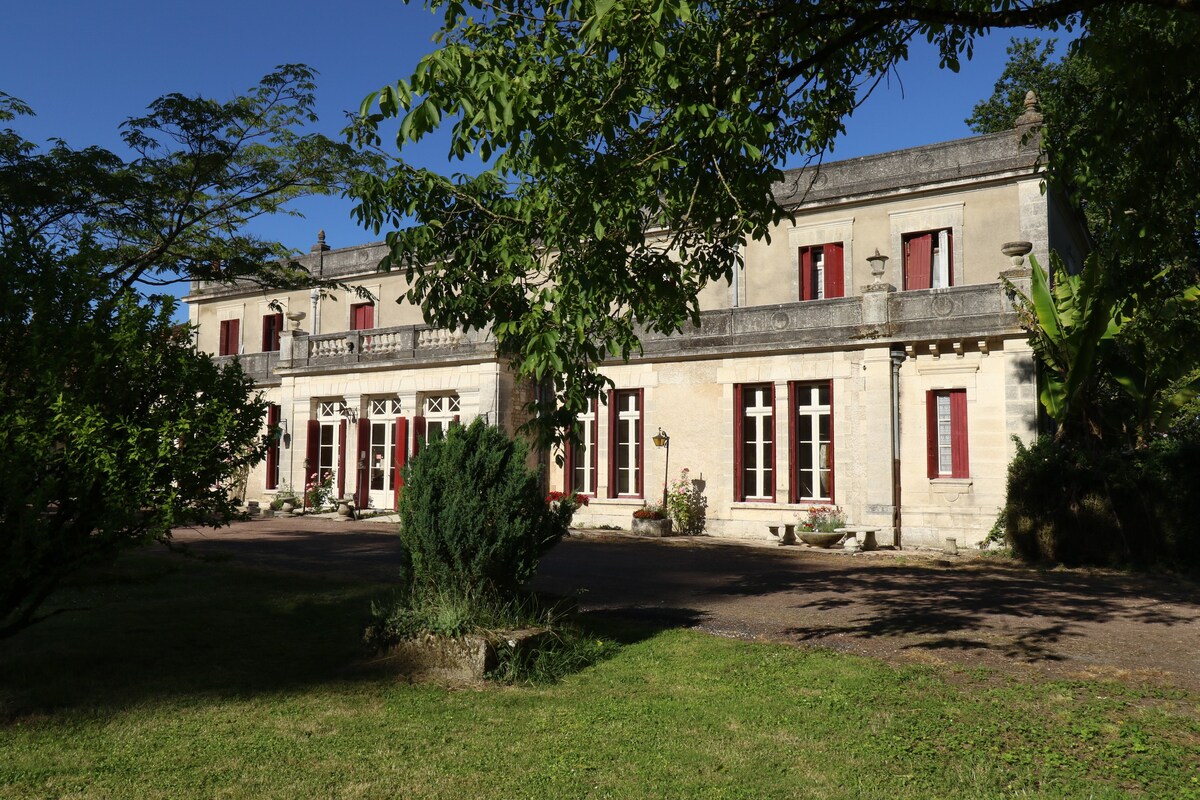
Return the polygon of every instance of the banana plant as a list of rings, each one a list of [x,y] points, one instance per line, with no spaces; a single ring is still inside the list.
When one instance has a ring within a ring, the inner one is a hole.
[[[1058,255],[1051,254],[1049,275],[1032,256],[1031,290],[1028,296],[1006,281],[1016,298],[1013,302],[1029,330],[1031,347],[1043,365],[1039,398],[1048,415],[1059,425],[1059,438],[1084,434],[1101,439],[1109,432],[1124,430],[1140,445],[1149,434],[1165,428],[1179,409],[1197,395],[1200,385],[1198,356],[1186,349],[1164,350],[1155,358],[1135,342],[1124,341],[1122,334],[1138,314],[1151,314],[1160,326],[1175,315],[1197,311],[1193,304],[1200,300],[1200,286],[1191,286],[1163,300],[1155,300],[1152,311],[1142,308],[1138,295],[1115,297],[1101,289],[1099,262],[1093,253],[1079,273],[1069,275]],[[1106,378],[1132,401],[1134,413],[1117,423],[1105,419],[1105,401],[1100,387]]]

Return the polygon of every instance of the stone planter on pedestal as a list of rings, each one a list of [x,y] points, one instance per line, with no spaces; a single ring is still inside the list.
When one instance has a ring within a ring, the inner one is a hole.
[[[667,537],[673,535],[671,519],[645,519],[634,517],[631,530],[635,534],[653,537]]]

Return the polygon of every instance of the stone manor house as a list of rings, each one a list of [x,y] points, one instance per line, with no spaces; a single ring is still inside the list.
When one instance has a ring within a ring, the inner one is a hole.
[[[767,525],[791,522],[811,504],[837,504],[853,524],[879,527],[881,543],[940,546],[946,536],[968,546],[985,538],[1002,503],[1014,436],[1028,441],[1039,423],[1034,359],[1001,277],[1027,288],[1029,251],[1044,264],[1051,248],[1075,264],[1087,246],[1076,216],[1042,183],[1034,125],[1041,120],[1031,106],[1012,130],[789,171],[776,196],[795,211],[795,223],[784,222],[769,243],[750,242],[732,283],[709,286],[702,295],[702,325],[681,336],[646,335],[643,355],[603,366],[615,387],[580,416],[582,439],[559,467],[550,453],[540,455],[548,486],[586,493],[592,501],[575,516],[577,524],[630,526],[632,510],[661,498],[663,485],[686,467],[706,498],[708,534],[767,538]],[[395,302],[407,289],[403,274],[377,272],[382,243],[330,250],[322,238],[300,261],[314,273],[368,288],[377,304],[344,292],[321,298],[305,291],[267,293],[248,285],[193,284],[188,300],[200,347],[218,360],[238,358],[270,402],[268,421],[285,433],[248,480],[247,498],[268,502],[285,482],[299,492],[314,473],[333,473],[338,496],[357,496],[359,507],[394,509],[401,486],[399,470],[420,444],[455,422],[481,417],[512,432],[532,391],[497,354],[488,331],[450,331],[424,326],[419,308]],[[660,429],[670,436],[670,475],[665,475],[665,452],[650,441]]]

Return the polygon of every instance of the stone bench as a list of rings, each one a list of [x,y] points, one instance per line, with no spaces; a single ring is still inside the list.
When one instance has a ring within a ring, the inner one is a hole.
[[[881,529],[880,527],[866,526],[846,526],[835,529],[835,532],[846,534],[845,543],[850,546],[846,549],[857,550],[861,544],[861,550],[869,551],[877,549],[876,535]],[[853,545],[848,544],[853,541]]]

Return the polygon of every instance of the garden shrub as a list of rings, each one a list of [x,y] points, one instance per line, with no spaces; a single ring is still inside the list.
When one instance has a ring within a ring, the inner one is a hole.
[[[411,563],[411,589],[419,595],[434,592],[482,603],[509,599],[535,574],[539,557],[565,535],[570,516],[547,507],[536,472],[526,466],[527,446],[511,439],[499,430],[477,419],[469,427],[451,426],[444,439],[428,442],[406,468],[400,503],[401,538]]]
[[[1200,523],[1195,511],[1200,500],[1200,483],[1195,477],[1200,457],[1200,437],[1167,437],[1142,449],[1117,451],[1100,447],[1085,448],[1041,437],[1027,448],[1018,443],[1018,453],[1009,466],[1006,504],[1002,512],[1006,537],[1015,554],[1027,560],[1080,565],[1160,564],[1194,569],[1200,566]]]

